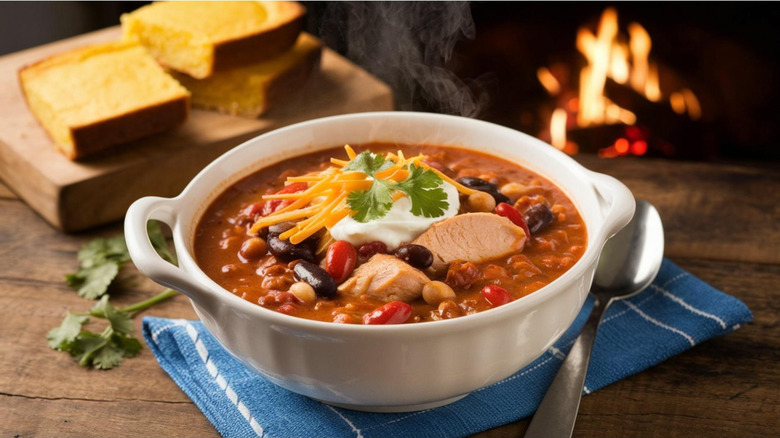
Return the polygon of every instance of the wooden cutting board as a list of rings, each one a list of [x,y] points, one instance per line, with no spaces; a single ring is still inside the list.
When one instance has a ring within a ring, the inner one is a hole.
[[[332,115],[359,112],[393,110],[392,92],[389,87],[328,48],[323,51],[321,70],[308,81],[307,86],[288,101],[258,119],[248,119],[193,109],[188,120],[175,130],[118,147],[97,157],[74,163],[56,151],[51,140],[29,111],[18,83],[17,74],[20,68],[49,56],[72,48],[119,38],[120,28],[114,27],[0,57],[0,177],[29,205],[54,226],[66,232],[78,231],[120,219],[133,201],[145,195],[168,196],[177,195],[197,172],[224,152],[259,134],[297,122]]]

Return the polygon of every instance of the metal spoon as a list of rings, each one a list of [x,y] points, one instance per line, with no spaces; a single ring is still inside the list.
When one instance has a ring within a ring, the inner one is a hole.
[[[596,270],[591,292],[597,298],[592,311],[583,329],[554,379],[525,433],[523,438],[544,438],[571,437],[579,406],[592,348],[602,316],[606,310],[614,301],[631,297],[649,286],[661,267],[664,246],[663,227],[657,210],[647,201],[637,200],[635,213],[628,225],[605,243]]]

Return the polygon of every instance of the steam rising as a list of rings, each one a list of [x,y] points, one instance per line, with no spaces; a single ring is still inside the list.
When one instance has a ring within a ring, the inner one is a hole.
[[[425,110],[471,117],[478,116],[487,104],[487,93],[483,91],[479,80],[467,84],[448,69],[456,43],[462,38],[474,39],[475,29],[468,2],[327,2],[307,4],[310,14],[318,27],[315,31],[327,44],[387,83],[394,91],[397,110]]]

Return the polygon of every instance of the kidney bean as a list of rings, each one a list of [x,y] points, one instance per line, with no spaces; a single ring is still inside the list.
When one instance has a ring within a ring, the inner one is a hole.
[[[507,290],[499,286],[495,285],[487,285],[480,292],[485,299],[494,307],[497,307],[512,301],[513,299]]]
[[[530,206],[525,212],[525,220],[531,233],[534,234],[542,230],[548,226],[553,222],[554,217],[549,207],[546,204],[540,203]]]
[[[359,247],[357,251],[360,256],[364,259],[368,259],[379,252],[383,254],[387,253],[387,246],[384,242],[378,241],[374,241],[363,244]]]
[[[307,261],[301,261],[293,267],[294,274],[294,278],[299,281],[303,281],[309,284],[314,289],[315,293],[318,297],[329,298],[335,297],[337,290],[337,285],[333,278],[322,268],[315,264]]]
[[[496,206],[495,212],[499,215],[507,218],[515,224],[523,229],[526,235],[529,239],[531,234],[525,219],[521,213],[511,205],[507,203],[501,203]]]
[[[273,255],[284,261],[289,261],[297,259],[301,259],[311,263],[315,260],[314,251],[309,244],[302,243],[298,245],[294,245],[287,240],[281,240],[277,234],[271,234],[269,233],[267,241],[268,248]]]
[[[363,324],[369,325],[390,324],[398,324],[406,322],[409,318],[412,310],[411,305],[400,301],[392,301],[363,316]]]
[[[394,251],[394,255],[414,267],[422,270],[428,268],[433,262],[433,256],[430,250],[423,246],[415,244],[406,244],[398,248]]]
[[[286,199],[274,199],[264,202],[261,212],[262,216],[267,216],[291,204],[294,201]],[[275,193],[278,194],[284,194],[301,192],[308,188],[308,184],[303,182],[298,182],[286,186]]]
[[[490,194],[494,199],[496,203],[509,202],[509,198],[501,193],[496,185],[476,177],[461,177],[456,179],[457,182],[469,188]]]
[[[347,279],[356,266],[357,260],[357,253],[354,247],[348,242],[340,240],[331,244],[328,248],[325,259],[325,269],[333,278],[339,284]]]

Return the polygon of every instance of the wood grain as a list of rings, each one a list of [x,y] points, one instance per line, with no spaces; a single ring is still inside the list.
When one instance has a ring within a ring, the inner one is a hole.
[[[610,161],[584,155],[577,158],[581,163],[592,170],[609,174],[624,182],[636,197],[647,199],[659,208],[666,234],[666,255],[670,257],[699,258],[780,264],[780,165],[751,167],[719,164],[715,173],[711,164],[630,158],[620,160],[620,166],[615,166]],[[688,215],[679,215],[679,211],[686,211]]]
[[[777,197],[780,192],[780,178],[773,168],[628,159],[606,160],[583,156],[577,158],[589,168],[614,175],[628,184],[634,194],[656,204],[665,222],[667,257],[711,285],[744,301],[754,314],[755,321],[726,336],[710,340],[641,373],[618,382],[583,398],[574,437],[776,437],[780,426],[780,302],[777,291],[780,275]],[[122,230],[117,224],[75,235],[64,234],[48,225],[0,182],[0,352],[0,436],[51,436],[74,437],[111,436],[219,436],[203,415],[161,369],[148,349],[118,368],[107,372],[79,368],[67,355],[48,349],[44,333],[60,323],[66,308],[77,311],[91,306],[63,284],[63,275],[76,269],[76,253],[80,246],[94,237],[115,235]],[[178,296],[145,314],[177,318],[196,318],[185,297]],[[142,278],[133,288],[113,295],[117,303],[129,303],[155,294],[162,288]],[[480,438],[521,437],[527,419],[478,434]]]
[[[82,230],[121,218],[133,200],[146,195],[175,196],[198,171],[215,158],[235,146],[261,133],[297,122],[330,115],[368,111],[393,110],[392,93],[387,86],[329,49],[323,51],[321,70],[308,81],[306,86],[289,97],[288,101],[258,119],[248,119],[199,110],[192,110],[188,121],[177,129],[112,149],[90,159],[72,162],[56,151],[50,139],[27,108],[17,80],[17,72],[22,67],[68,49],[116,39],[121,35],[118,26],[0,57],[0,177],[33,208],[53,225],[68,232]]]

